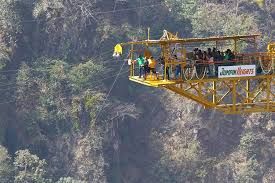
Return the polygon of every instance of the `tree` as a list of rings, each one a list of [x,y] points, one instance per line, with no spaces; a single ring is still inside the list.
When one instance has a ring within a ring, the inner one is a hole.
[[[2,37],[3,35],[5,39],[8,43],[16,43],[16,38],[15,40],[16,35],[22,33],[23,27],[22,29],[21,18],[22,18],[17,9],[15,8],[18,8],[18,1],[8,0],[0,0],[0,20],[1,24],[0,25]]]
[[[208,172],[210,170],[209,165],[209,161],[207,162],[204,158],[202,149],[197,141],[191,141],[187,143],[186,139],[180,134],[175,133],[170,137],[163,137],[166,135],[162,135],[158,137],[163,143],[163,148],[161,151],[162,156],[156,164],[153,170],[154,177],[155,175],[158,181],[162,183],[169,182],[173,182],[177,183],[184,182],[199,182],[205,179]]]
[[[66,1],[58,0],[54,1],[46,0],[40,0],[35,3],[35,6],[33,12],[34,17],[38,20],[46,24],[40,23],[43,28],[43,35],[45,36],[46,44],[43,51],[46,54],[55,55],[59,55],[67,59],[74,59],[82,55],[89,55],[92,49],[93,39],[95,37],[96,27],[95,25],[99,22],[99,16],[95,13],[98,9],[97,4],[103,0],[74,0]]]
[[[46,166],[47,164],[45,160],[40,160],[37,156],[30,153],[29,150],[20,150],[15,153],[16,156],[14,161],[15,171],[15,183],[43,183],[48,181],[50,180],[45,179],[46,171]]]
[[[8,153],[8,152],[5,147],[4,147],[0,145],[0,182],[6,183],[10,183],[14,181],[12,181],[13,175],[14,167],[13,167],[11,158]]]
[[[262,177],[263,173],[261,166],[257,160],[253,158],[250,158],[243,166],[237,174],[236,181],[239,183],[255,183],[259,182],[260,178]]]
[[[240,14],[236,13],[236,12],[232,6],[221,5],[211,4],[206,4],[206,5],[199,7],[193,18],[192,17],[193,34],[197,36],[202,36],[235,35],[252,33],[258,31],[258,26],[257,28],[256,20],[252,14],[244,13]]]
[[[248,158],[250,158],[254,156],[257,158],[261,155],[261,149],[266,145],[267,141],[265,136],[263,135],[265,134],[258,133],[254,133],[250,131],[246,133],[241,137],[239,148],[240,147],[241,152],[245,154]]]
[[[74,161],[72,165],[75,168],[74,175],[81,180],[84,180],[89,182],[98,183],[106,183],[107,181],[105,172],[105,168],[107,164],[106,160],[104,159],[103,148],[103,142],[102,138],[104,133],[99,127],[92,127],[85,138],[81,139],[78,143],[74,156]]]
[[[81,91],[85,90],[91,86],[91,83],[96,84],[96,79],[100,74],[100,73],[104,71],[101,65],[99,65],[95,64],[92,60],[90,60],[85,63],[77,65],[71,69],[70,73],[68,75],[69,78],[72,86],[75,91]]]
[[[167,3],[170,8],[177,13],[179,18],[187,18],[191,21],[192,27],[192,31],[193,35],[201,37],[202,36],[207,36],[230,35],[245,34],[254,32],[258,32],[257,19],[253,14],[245,12],[239,13],[239,3],[227,2],[221,4],[208,1],[187,0],[185,1],[170,1],[168,0]]]
[[[84,181],[77,180],[71,177],[63,177],[59,179],[60,180],[55,183],[88,183]]]

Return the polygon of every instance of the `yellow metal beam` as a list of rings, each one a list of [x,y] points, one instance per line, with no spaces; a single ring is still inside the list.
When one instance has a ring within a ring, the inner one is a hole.
[[[186,91],[182,90],[179,88],[172,85],[165,85],[164,88],[166,88],[174,92],[186,97],[195,101],[205,106],[206,107],[211,108],[215,107],[215,105],[211,103],[206,100],[195,95],[190,94],[189,92],[184,92]]]
[[[178,80],[159,80],[149,79],[145,80],[137,76],[129,77],[130,80],[147,86],[154,87],[161,87],[165,88],[185,97],[195,101],[201,104],[207,108],[213,108],[221,111],[227,114],[236,114],[256,112],[275,112],[275,74],[271,75],[264,75],[251,77],[235,78],[215,78],[200,80],[192,80],[188,81]]]
[[[204,38],[190,38],[180,39],[162,40],[151,40],[133,41],[125,43],[120,43],[122,46],[134,44],[135,45],[156,45],[169,44],[182,43],[180,44],[189,43],[198,43],[209,42],[224,41],[238,39],[255,39],[261,35],[259,34],[255,34],[251,35],[245,35],[227,36],[214,37]]]

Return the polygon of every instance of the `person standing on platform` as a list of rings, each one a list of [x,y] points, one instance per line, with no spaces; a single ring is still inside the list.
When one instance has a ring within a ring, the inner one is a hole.
[[[141,78],[141,76],[145,75],[145,70],[144,66],[145,58],[142,56],[140,54],[137,60],[139,68],[139,78]]]

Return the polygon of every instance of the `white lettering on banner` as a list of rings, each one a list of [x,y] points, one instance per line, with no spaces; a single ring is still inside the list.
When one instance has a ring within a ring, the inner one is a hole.
[[[218,78],[222,78],[237,77],[243,77],[252,76],[256,76],[256,66],[254,65],[240,65],[238,66],[219,66],[218,69]]]

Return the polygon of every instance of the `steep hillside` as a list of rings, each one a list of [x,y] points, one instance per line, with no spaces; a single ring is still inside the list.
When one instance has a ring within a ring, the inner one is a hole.
[[[0,110],[0,182],[14,182],[18,183],[33,182],[48,182],[67,183],[78,182],[109,183],[210,182],[261,182],[268,183],[275,182],[275,114],[225,115],[219,112],[205,109],[193,102],[165,90],[153,89],[132,83],[127,79],[128,67],[121,62],[112,58],[113,46],[119,42],[145,38],[147,27],[151,28],[151,36],[159,39],[164,29],[174,32],[179,32],[180,37],[200,37],[216,35],[244,34],[262,32],[262,37],[259,50],[266,49],[266,43],[274,38],[275,3],[271,0],[260,1],[238,0],[133,0],[124,2],[101,0],[72,0],[68,1],[58,0],[0,0],[0,91],[1,95]]]

